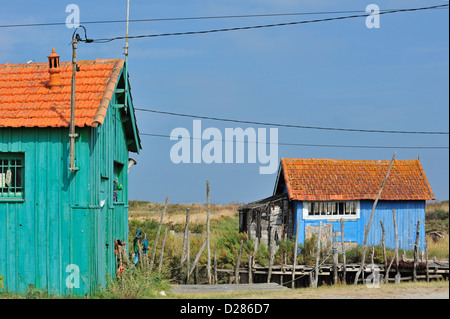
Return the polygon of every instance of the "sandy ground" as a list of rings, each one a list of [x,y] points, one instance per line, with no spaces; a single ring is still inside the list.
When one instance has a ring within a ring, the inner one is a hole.
[[[256,285],[214,285],[210,288],[206,285],[201,285],[201,289],[193,287],[186,287],[183,289],[182,285],[176,287],[173,291],[175,298],[191,298],[195,299],[224,298],[268,299],[449,299],[449,283],[448,282],[439,282],[425,283],[427,282],[392,284],[382,285],[378,288],[369,288],[364,285],[355,286],[351,285],[336,287],[302,288],[292,290],[281,287],[278,288],[274,286],[268,287],[267,285],[259,287]]]

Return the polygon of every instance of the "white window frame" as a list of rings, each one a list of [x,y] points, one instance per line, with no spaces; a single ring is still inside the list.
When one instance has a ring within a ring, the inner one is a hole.
[[[328,215],[309,215],[308,207],[310,203],[320,203],[317,201],[304,201],[303,204],[302,214],[304,220],[330,220],[351,219],[359,219],[360,217],[360,201],[334,201],[324,202],[322,203],[326,204],[333,203],[331,204],[346,202],[352,202],[356,203],[356,214],[352,215],[353,214],[335,215],[332,214]]]

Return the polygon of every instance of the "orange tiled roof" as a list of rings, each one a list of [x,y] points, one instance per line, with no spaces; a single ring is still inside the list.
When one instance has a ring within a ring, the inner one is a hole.
[[[281,159],[281,166],[289,197],[294,200],[305,201],[357,200],[367,199],[374,200],[386,175],[390,161],[372,161],[317,159]],[[396,160],[393,164],[388,178],[381,193],[380,200],[433,200],[434,196],[419,160]]]
[[[70,120],[70,109],[72,66],[71,62],[60,62],[60,74],[62,86],[50,89],[48,85],[49,79],[49,63],[14,64],[0,64],[0,127],[68,127]],[[75,125],[79,127],[84,126],[94,126],[98,123],[102,123],[121,69],[124,63],[123,59],[115,60],[98,60],[92,61],[78,61],[79,70],[76,80],[76,90]]]

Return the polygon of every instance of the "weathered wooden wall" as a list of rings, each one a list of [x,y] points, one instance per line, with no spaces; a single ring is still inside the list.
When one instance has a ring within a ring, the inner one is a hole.
[[[78,136],[75,149],[76,165],[80,170],[73,174],[68,171],[69,145],[68,128],[0,128],[0,152],[23,152],[25,159],[24,187],[25,191],[25,200],[0,200],[0,272],[5,279],[4,285],[7,290],[20,293],[26,292],[31,283],[37,288],[58,295],[68,294],[66,279],[69,274],[66,270],[67,265],[74,264],[79,267],[81,276],[80,287],[71,289],[70,293],[82,295],[92,292],[100,286],[105,287],[107,274],[114,276],[115,270],[114,239],[120,239],[128,243],[128,149],[123,122],[131,119],[124,119],[122,110],[110,106],[103,124],[96,128],[77,128]],[[123,166],[120,178],[124,188],[120,202],[113,202],[114,161]],[[116,103],[114,95],[111,104]]]

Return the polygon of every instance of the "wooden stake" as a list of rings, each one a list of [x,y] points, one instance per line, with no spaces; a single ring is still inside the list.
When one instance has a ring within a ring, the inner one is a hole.
[[[217,254],[215,249],[214,252],[214,284],[218,284],[218,279],[217,258]]]
[[[427,238],[425,245],[425,246],[426,262],[425,260],[426,264],[426,279],[428,283],[429,281],[429,274],[428,257],[428,240]]]
[[[365,260],[365,255],[367,243],[367,240],[370,229],[374,214],[375,209],[378,201],[381,195],[382,191],[390,172],[392,166],[395,159],[396,152],[394,152],[394,154],[390,162],[386,175],[376,196],[376,198],[374,202],[369,220],[365,233],[363,243],[362,258],[360,267],[357,272],[355,276],[355,279],[354,284],[357,284],[361,273],[363,271]]]
[[[248,260],[248,282],[249,284],[253,284],[253,273],[252,269],[253,257],[252,255],[249,255]]]
[[[269,248],[269,267],[268,272],[267,283],[270,283],[271,280],[273,263],[274,255],[273,239],[274,235],[273,231],[271,229],[270,233]]]
[[[346,281],[346,263],[345,246],[344,229],[344,220],[341,218],[340,222],[341,226],[341,241],[342,245],[343,263],[343,278],[342,280],[345,285]]]
[[[161,252],[159,262],[158,272],[160,275],[162,268],[162,266],[164,251],[165,244],[167,232],[168,229],[166,227],[165,231],[161,248]]]
[[[160,232],[163,221],[163,219],[167,209],[169,196],[167,196],[166,199],[164,208],[162,212],[160,222],[158,228],[157,233],[154,244],[151,261],[150,264],[150,271],[152,270],[154,263],[156,254],[157,246],[159,239]]]
[[[238,257],[236,263],[235,272],[235,276],[236,284],[239,284],[240,280],[240,278],[239,271],[241,258],[243,246],[243,240],[241,240],[240,245],[240,247]]]
[[[186,249],[187,247],[186,265],[186,274],[187,272],[186,279],[186,284],[190,283],[189,282],[190,276],[190,240],[190,232],[188,228],[187,233],[187,242]]]
[[[207,242],[206,237],[199,251],[196,256],[193,264],[189,272],[189,276],[193,272],[195,267],[197,264],[202,253],[205,248]]]
[[[414,249],[414,261],[413,276],[413,280],[414,282],[417,281],[417,277],[418,259],[419,242],[420,230],[420,219],[417,223],[417,227],[415,244]]]
[[[180,260],[180,274],[184,263],[186,259],[186,255],[187,245],[188,244],[187,240],[189,228],[190,214],[190,209],[188,208],[186,212],[186,219],[184,235],[182,252]]]
[[[394,226],[395,244],[395,253],[396,265],[397,275],[399,275],[399,258],[398,239],[398,231],[397,226],[396,211],[397,210],[393,209],[393,216]]]
[[[207,235],[207,275],[208,284],[211,284],[211,261],[210,240],[210,194],[209,181],[208,179],[206,183],[207,191],[207,217],[206,221]]]
[[[315,274],[314,287],[317,287],[318,285],[319,266],[320,257],[321,241],[321,233],[322,221],[320,221],[319,224],[318,234],[317,243],[316,261],[315,266]]]
[[[297,224],[296,234],[295,241],[294,255],[293,266],[291,284],[291,288],[294,289],[295,287],[295,274],[297,262],[298,244],[299,226],[300,221],[298,219]]]
[[[337,285],[338,283],[338,262],[337,243],[337,233],[335,233],[334,236],[334,242],[333,247],[334,247],[333,266],[333,273],[334,285]]]
[[[385,271],[385,281],[383,282],[387,283],[388,281],[388,279],[389,273],[386,272],[387,270],[387,258],[386,254],[385,237],[385,230],[384,225],[382,220],[380,220],[380,222],[382,230],[382,238],[381,240],[383,251],[384,267]]]

